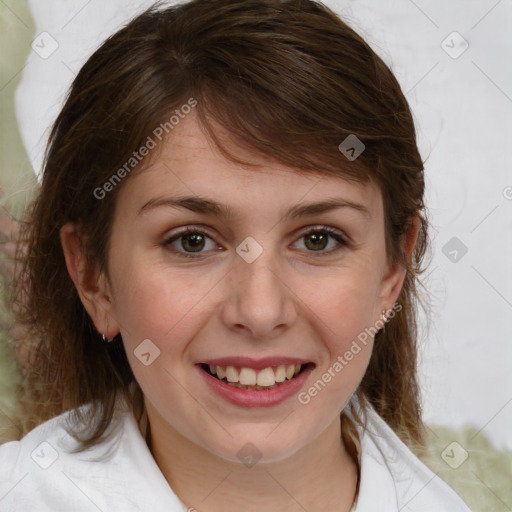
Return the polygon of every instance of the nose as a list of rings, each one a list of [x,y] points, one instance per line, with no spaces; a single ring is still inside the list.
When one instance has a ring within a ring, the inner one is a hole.
[[[275,259],[268,251],[264,251],[253,263],[248,263],[241,258],[235,260],[234,267],[227,277],[226,290],[226,298],[222,311],[222,320],[228,328],[250,337],[261,340],[271,339],[279,336],[294,323],[297,317],[297,298],[290,283],[287,283],[283,270],[277,266]]]

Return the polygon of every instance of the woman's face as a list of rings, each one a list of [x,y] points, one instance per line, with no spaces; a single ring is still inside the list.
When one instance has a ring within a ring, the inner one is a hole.
[[[153,436],[177,435],[225,459],[239,462],[246,442],[256,446],[260,457],[267,461],[283,459],[316,439],[338,416],[364,376],[374,341],[368,330],[378,324],[382,309],[389,310],[397,299],[405,272],[386,268],[383,207],[380,191],[373,185],[358,185],[339,178],[299,174],[288,168],[251,157],[262,166],[252,171],[225,159],[206,138],[192,113],[179,123],[151,166],[130,177],[119,192],[109,254],[110,336],[119,328],[133,372],[145,396]],[[311,206],[328,201],[345,205],[333,208]],[[227,384],[223,373],[239,387]],[[187,227],[193,234],[179,235]],[[302,371],[294,377],[296,363]],[[209,375],[209,364],[218,376]],[[346,162],[340,152],[340,167]],[[239,386],[250,382],[250,390]],[[254,388],[257,381],[264,389]]]

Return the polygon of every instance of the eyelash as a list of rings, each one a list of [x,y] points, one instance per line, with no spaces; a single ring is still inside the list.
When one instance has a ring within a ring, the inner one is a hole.
[[[213,238],[208,235],[208,232],[198,228],[188,227],[164,241],[162,245],[173,253],[180,257],[198,259],[204,257],[205,253],[195,253],[198,255],[192,255],[193,253],[182,252],[170,247],[173,242],[189,234],[197,234],[205,236],[213,240]],[[332,228],[326,226],[310,228],[309,230],[301,234],[298,239],[300,239],[311,234],[326,233],[340,244],[340,246],[334,249],[327,251],[306,251],[312,253],[313,253],[317,256],[325,256],[337,252],[347,246],[348,244],[338,231]]]

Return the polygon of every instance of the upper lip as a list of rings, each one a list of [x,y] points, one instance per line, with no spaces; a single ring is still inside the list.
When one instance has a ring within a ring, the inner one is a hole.
[[[256,359],[248,357],[238,356],[233,356],[231,357],[226,357],[204,360],[199,362],[198,364],[202,364],[225,367],[226,366],[243,367],[255,369],[263,369],[269,367],[276,367],[282,365],[300,364],[305,365],[312,362],[304,359],[293,357],[275,356]]]

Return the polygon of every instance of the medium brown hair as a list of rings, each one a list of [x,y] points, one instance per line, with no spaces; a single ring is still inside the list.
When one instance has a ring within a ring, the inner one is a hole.
[[[359,35],[323,4],[307,0],[195,0],[173,7],[155,6],[138,16],[102,44],[79,71],[51,133],[46,155],[41,188],[26,217],[24,236],[26,251],[17,287],[17,320],[30,327],[36,350],[26,377],[27,388],[24,431],[62,412],[90,403],[95,405],[87,422],[92,431],[81,439],[85,448],[101,441],[112,421],[116,398],[123,396],[139,415],[143,393],[135,383],[135,393],[128,392],[135,380],[121,343],[105,348],[67,272],[58,230],[69,221],[79,224],[87,259],[108,273],[109,242],[117,194],[130,175],[99,200],[94,193],[141,147],[157,127],[190,98],[195,98],[200,122],[227,159],[250,165],[227,151],[216,134],[215,125],[223,126],[240,146],[305,173],[334,176],[365,183],[371,180],[378,184],[384,203],[387,262],[408,268],[398,301],[403,309],[376,336],[370,363],[357,393],[363,406],[369,402],[409,446],[423,442],[423,428],[416,371],[418,278],[428,242],[428,225],[424,212],[424,173],[410,110],[394,74]],[[415,215],[421,220],[418,241],[408,262],[400,245]],[[348,135],[355,135],[366,147],[358,159],[350,161],[337,147]],[[344,414],[341,428],[347,441],[355,432]]]

